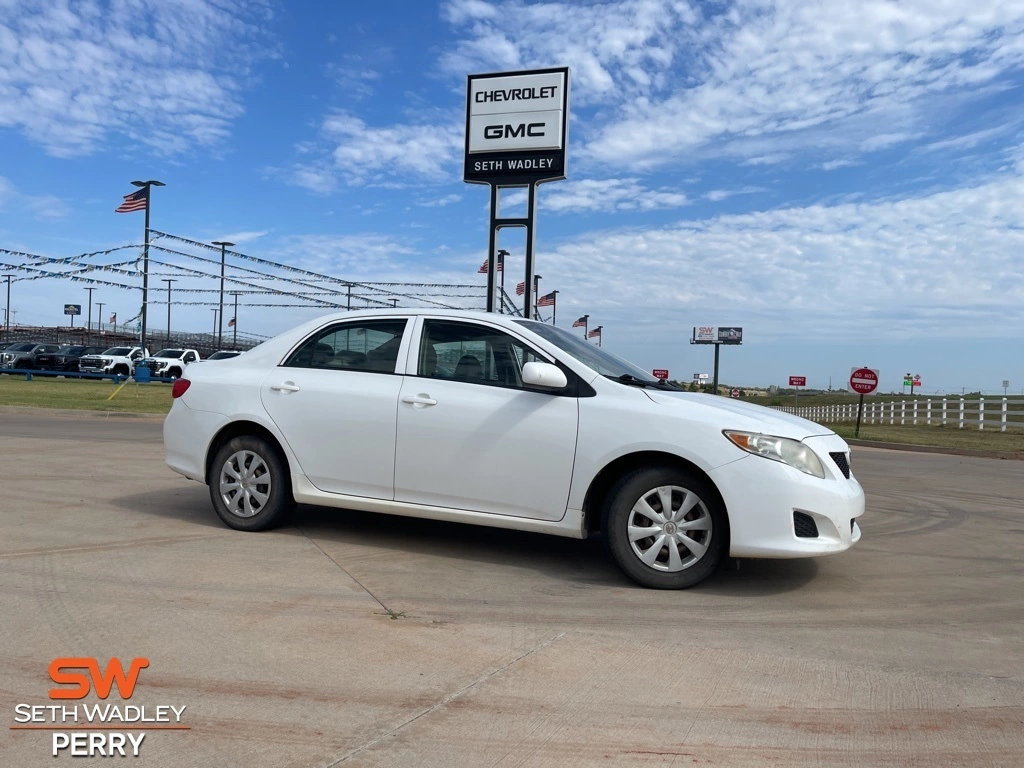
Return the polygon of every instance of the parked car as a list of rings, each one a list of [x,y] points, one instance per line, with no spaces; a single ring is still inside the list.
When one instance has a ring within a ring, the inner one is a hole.
[[[152,377],[179,378],[190,364],[200,360],[199,353],[193,349],[164,349],[141,361],[149,365]]]
[[[19,342],[9,347],[0,354],[0,367],[10,369],[35,369],[39,367],[36,363],[37,355],[55,352],[61,347],[57,344],[51,344],[35,342]]]
[[[214,353],[207,358],[207,360],[218,360],[234,358],[242,354],[242,351],[222,350]]]
[[[81,372],[108,374],[115,374],[127,377],[133,374],[135,365],[141,360],[148,356],[148,351],[139,347],[129,347],[124,346],[108,348],[99,354],[81,356],[79,363],[79,368]]]
[[[213,508],[226,525],[240,530],[259,531],[282,523],[296,502],[469,523],[580,538],[600,529],[612,558],[629,577],[647,587],[684,589],[709,577],[726,556],[792,558],[845,551],[862,537],[856,520],[864,510],[864,491],[850,471],[850,446],[828,428],[782,412],[718,396],[683,391],[567,331],[535,321],[494,314],[397,309],[346,312],[311,321],[260,345],[229,365],[195,365],[173,386],[173,404],[164,424],[165,459],[173,470],[209,486]]]
[[[37,355],[36,364],[39,369],[53,371],[78,372],[80,358],[86,355],[102,353],[107,348],[104,346],[66,345],[53,352],[48,352]]]

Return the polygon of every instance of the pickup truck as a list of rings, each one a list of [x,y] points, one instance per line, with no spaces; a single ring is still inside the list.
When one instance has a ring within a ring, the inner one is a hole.
[[[38,355],[56,352],[61,347],[57,344],[51,344],[32,342],[22,342],[10,346],[0,353],[0,367],[10,369],[34,369],[40,367],[35,363]]]
[[[179,378],[189,364],[200,360],[199,352],[192,349],[167,348],[159,351],[150,357],[145,358],[143,362],[148,365],[153,377]]]
[[[108,348],[99,355],[87,355],[80,358],[79,363],[79,371],[87,373],[117,374],[123,376],[130,376],[134,371],[135,365],[148,355],[148,350],[138,347],[129,347],[124,346]]]

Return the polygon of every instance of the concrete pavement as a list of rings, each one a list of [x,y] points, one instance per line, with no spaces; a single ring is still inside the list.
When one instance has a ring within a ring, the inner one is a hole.
[[[862,543],[846,554],[810,561],[744,561],[695,590],[675,593],[642,590],[623,578],[604,555],[600,540],[580,541],[386,516],[301,508],[292,527],[256,535],[224,529],[210,508],[206,490],[163,467],[159,422],[0,414],[0,710],[12,726],[16,703],[50,704],[47,665],[57,656],[148,657],[131,705],[186,705],[186,731],[148,731],[138,764],[158,766],[620,766],[1020,766],[1024,753],[1024,463],[858,448],[853,465],[869,496]],[[54,765],[47,731],[0,731],[0,765]]]

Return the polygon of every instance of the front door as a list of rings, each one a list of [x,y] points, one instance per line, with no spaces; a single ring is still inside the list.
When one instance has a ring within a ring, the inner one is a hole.
[[[394,469],[396,410],[403,377],[397,369],[406,334],[407,318],[338,322],[312,335],[261,384],[261,400],[298,460],[302,473],[321,491],[390,500],[394,498]]]
[[[545,520],[559,520],[565,515],[572,473],[578,425],[578,405],[576,397],[523,386],[521,378],[522,364],[531,360],[551,361],[504,331],[484,324],[426,319],[420,333],[415,376],[405,376],[399,400],[395,474],[395,500],[429,505]]]

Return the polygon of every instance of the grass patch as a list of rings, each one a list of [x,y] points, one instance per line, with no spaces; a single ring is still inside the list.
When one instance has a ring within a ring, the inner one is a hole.
[[[23,376],[0,375],[0,405],[44,408],[124,412],[167,413],[171,404],[171,384],[153,383],[136,386],[133,381],[129,381],[112,400],[107,400],[119,387],[109,380],[93,380],[35,377],[27,382]]]
[[[978,430],[976,425],[972,428],[959,429],[955,426],[930,426],[867,425],[861,424],[860,439],[867,440],[947,448],[997,451],[1024,452],[1024,432],[1019,429],[1000,433],[997,425],[995,429]],[[854,438],[854,425],[827,425],[844,438]]]

